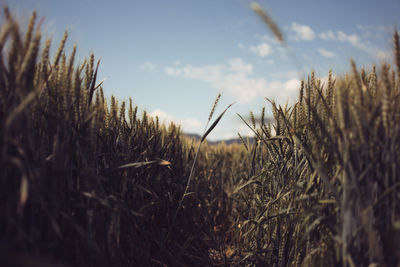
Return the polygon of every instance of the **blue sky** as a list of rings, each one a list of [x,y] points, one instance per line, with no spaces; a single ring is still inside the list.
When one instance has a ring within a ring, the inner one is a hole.
[[[239,0],[165,0],[98,1],[80,0],[61,1],[51,0],[0,0],[3,5],[8,3],[12,12],[26,22],[32,10],[37,9],[39,17],[44,17],[43,30],[46,36],[53,37],[53,53],[65,29],[69,31],[68,52],[74,43],[78,45],[78,61],[82,62],[92,51],[101,61],[99,79],[106,78],[103,88],[109,97],[112,93],[121,101],[132,97],[135,104],[167,123],[172,120],[180,123],[185,132],[201,133],[214,100],[219,92],[223,94],[216,113],[220,113],[229,103],[236,102],[210,136],[211,140],[236,137],[238,132],[245,135],[250,132],[240,121],[236,113],[247,116],[251,110],[257,115],[264,105],[269,112],[270,107],[263,97],[272,98],[282,104],[297,97],[300,80],[313,69],[321,78],[325,79],[330,68],[336,75],[348,71],[350,58],[355,59],[358,66],[369,66],[386,60],[391,63],[392,39],[393,28],[400,27],[400,0],[316,1],[309,0],[297,1],[257,1],[278,23],[286,38],[288,47],[279,44],[260,19],[250,8],[251,1]]]

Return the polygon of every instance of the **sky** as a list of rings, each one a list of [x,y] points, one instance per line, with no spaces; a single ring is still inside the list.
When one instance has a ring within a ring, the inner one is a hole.
[[[257,117],[265,106],[267,115],[271,113],[271,106],[264,98],[272,99],[280,104],[293,103],[298,95],[300,81],[313,70],[324,81],[330,68],[335,75],[344,74],[350,67],[350,59],[354,59],[359,67],[369,68],[372,64],[380,64],[384,59],[392,64],[392,35],[394,28],[400,27],[400,0],[346,0],[326,1],[304,0],[300,1],[278,0],[273,1],[259,0],[259,4],[278,24],[286,39],[286,45],[280,44],[262,21],[249,6],[253,1],[241,0],[133,0],[128,1],[82,0],[59,1],[55,0],[0,0],[1,5],[7,5],[25,26],[33,9],[38,11],[38,18],[43,18],[42,30],[45,36],[53,39],[52,52],[56,50],[65,30],[69,33],[67,55],[76,43],[78,47],[77,61],[81,63],[92,53],[101,61],[98,76],[99,81],[104,79],[103,88],[107,96],[115,95],[120,102],[132,98],[139,109],[158,117],[163,123],[178,122],[184,132],[202,134],[217,93],[223,93],[214,116],[223,111],[228,104],[235,103],[207,139],[214,140],[236,138],[238,133],[245,136],[252,133],[237,115],[248,117],[251,110]]]

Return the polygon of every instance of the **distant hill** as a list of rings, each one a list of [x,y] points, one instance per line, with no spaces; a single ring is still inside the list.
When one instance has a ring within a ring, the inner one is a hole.
[[[241,144],[241,140],[238,138],[231,138],[233,139],[219,140],[215,141],[211,141],[207,139],[208,144],[217,145],[224,142],[224,143],[228,145],[233,144]],[[184,133],[184,135],[191,139],[195,139],[196,141],[200,141],[201,139],[201,135],[197,134]],[[254,138],[250,137],[250,141],[253,142]],[[245,139],[248,137],[244,137]]]

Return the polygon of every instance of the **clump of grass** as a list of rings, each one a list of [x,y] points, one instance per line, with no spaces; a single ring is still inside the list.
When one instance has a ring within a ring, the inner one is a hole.
[[[198,145],[198,149],[194,157],[194,158],[189,175],[185,189],[185,190],[178,205],[178,207],[173,218],[170,228],[167,233],[165,241],[168,241],[170,235],[172,230],[175,225],[175,223],[178,213],[182,206],[184,200],[188,193],[189,188],[192,177],[194,173],[194,169],[198,158],[201,147],[206,138],[212,131],[217,125],[223,116],[226,112],[232,105],[231,103],[218,117],[209,128],[207,128],[212,118],[216,108],[221,96],[219,93],[214,103],[209,115],[207,123],[205,127],[204,133]]]
[[[34,13],[24,34],[6,7],[5,20],[0,30],[0,170],[0,264],[14,264],[13,259],[18,258],[23,262],[44,257],[42,264],[48,263],[48,255],[57,264],[61,262],[75,266],[230,265],[253,266],[396,266],[400,263],[399,247],[400,187],[399,174],[400,126],[397,122],[400,117],[399,99],[400,53],[398,32],[394,33],[394,55],[397,72],[389,65],[360,70],[352,60],[350,73],[335,78],[330,71],[325,85],[312,73],[301,83],[298,102],[291,106],[280,106],[267,98],[272,107],[273,118],[267,118],[263,108],[260,121],[251,112],[249,122],[243,120],[254,133],[254,141],[240,137],[243,145],[209,145],[205,139],[217,125],[230,106],[225,109],[208,128],[220,97],[215,101],[202,137],[197,143],[186,138],[175,123],[168,126],[159,124],[158,118],[150,118],[145,111],[140,115],[131,98],[128,102],[104,97],[102,82],[97,81],[99,63],[92,54],[80,64],[76,63],[76,46],[68,57],[65,49],[68,33],[64,35],[54,57],[50,59],[51,41],[47,39],[41,50],[41,35]],[[256,12],[265,20],[271,19],[264,11],[253,5]]]
[[[41,34],[36,22],[36,12],[32,16],[25,35],[21,32],[19,24],[5,8],[5,19],[0,30],[0,169],[0,256],[0,263],[10,262],[5,256],[10,251],[19,255],[26,255],[27,259],[45,256],[76,266],[118,266],[166,264],[173,265],[211,264],[208,254],[209,248],[218,248],[223,241],[218,240],[214,226],[223,224],[228,225],[227,217],[230,210],[226,195],[220,195],[223,185],[221,181],[230,179],[236,168],[220,171],[218,163],[228,167],[229,159],[222,157],[226,150],[210,148],[205,143],[205,138],[219,122],[226,109],[205,133],[201,142],[203,148],[194,153],[193,144],[183,136],[178,125],[160,125],[157,118],[150,118],[145,111],[141,116],[130,98],[128,103],[115,98],[105,99],[102,84],[97,81],[99,63],[92,54],[80,64],[76,63],[76,45],[68,57],[65,48],[69,33],[65,33],[56,51],[54,58],[50,59],[51,41],[47,39],[41,50]],[[194,157],[199,158],[196,169],[188,164],[194,162]],[[189,187],[193,188],[193,194],[187,194]],[[168,242],[164,242],[169,230]],[[219,209],[224,204],[226,211]]]
[[[395,266],[399,264],[400,258],[397,252],[398,242],[396,238],[400,233],[398,225],[400,212],[399,208],[400,182],[397,174],[400,168],[397,162],[400,141],[399,137],[400,129],[396,122],[399,117],[398,98],[398,74],[387,64],[382,65],[379,75],[374,65],[370,71],[358,69],[352,60],[350,73],[334,79],[331,71],[325,85],[312,74],[301,84],[299,100],[292,106],[280,107],[270,100],[275,122],[255,127],[246,122],[255,133],[254,145],[248,144],[248,155],[251,160],[250,177],[243,178],[237,185],[232,196],[238,202],[236,241],[240,256],[235,262],[243,265],[294,266]],[[397,30],[394,34],[395,66],[399,52]]]

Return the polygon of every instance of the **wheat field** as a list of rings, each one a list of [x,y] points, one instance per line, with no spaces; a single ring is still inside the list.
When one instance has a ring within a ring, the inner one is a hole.
[[[50,39],[44,40],[34,12],[25,32],[6,6],[0,33],[0,266],[352,266],[400,266],[400,123],[400,46],[397,30],[393,36],[394,64],[387,63],[360,70],[352,60],[348,74],[335,77],[331,71],[325,83],[312,72],[301,84],[297,101],[292,105],[280,106],[270,99],[265,100],[272,108],[274,120],[267,120],[264,108],[258,121],[252,112],[249,122],[239,115],[254,133],[254,139],[241,138],[241,144],[208,144],[206,138],[229,110],[229,105],[214,119],[220,94],[215,101],[201,140],[195,141],[184,135],[177,124],[164,125],[144,112],[140,114],[132,99],[126,101],[105,97],[102,83],[97,77],[99,62],[92,53],[81,65],[75,62],[76,47],[66,52],[67,31],[57,48]],[[286,42],[279,29],[258,6],[252,6],[281,42]]]

